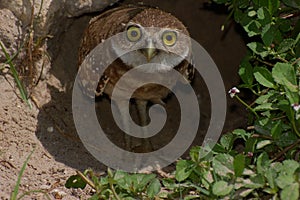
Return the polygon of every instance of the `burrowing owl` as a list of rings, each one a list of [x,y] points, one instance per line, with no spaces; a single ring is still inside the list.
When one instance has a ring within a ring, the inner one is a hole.
[[[92,19],[85,31],[79,50],[79,66],[90,52],[99,44],[111,37],[119,33],[125,33],[116,40],[112,40],[110,44],[111,54],[116,54],[119,58],[107,67],[99,80],[97,80],[98,88],[90,88],[89,82],[94,80],[91,78],[97,71],[81,73],[81,84],[91,96],[99,96],[104,93],[111,97],[113,89],[120,77],[130,70],[141,65],[149,63],[159,63],[163,65],[153,65],[152,67],[144,68],[142,73],[156,74],[159,79],[161,74],[166,74],[169,70],[175,69],[183,75],[187,81],[192,81],[194,70],[187,60],[191,55],[191,42],[189,37],[181,37],[181,35],[189,35],[188,31],[181,21],[172,15],[156,8],[152,8],[143,6],[124,6],[107,11]],[[170,92],[167,88],[157,84],[146,84],[136,90],[131,98],[135,99],[139,115],[141,126],[148,124],[147,106],[147,102],[150,102],[163,104],[163,100]],[[129,80],[127,84],[121,89],[126,90],[126,87],[133,87],[138,80]],[[121,115],[124,106],[128,106],[124,100],[124,104],[118,105]],[[130,149],[130,143],[129,139],[125,137],[125,146]],[[126,125],[128,118],[124,114],[123,121]],[[156,29],[147,29],[147,27],[156,27]],[[127,54],[121,54],[125,51],[129,51]],[[130,51],[133,47],[138,50]]]

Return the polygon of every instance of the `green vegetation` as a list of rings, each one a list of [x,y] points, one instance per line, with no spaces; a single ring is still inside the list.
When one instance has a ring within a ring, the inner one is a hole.
[[[44,191],[40,190],[32,190],[22,193],[24,194],[19,195],[19,189],[22,177],[29,160],[33,153],[35,149],[31,151],[31,152],[28,156],[24,162],[22,167],[20,171],[17,179],[16,184],[12,193],[11,196],[10,200],[18,200],[22,199],[26,196],[28,196],[33,193],[43,193],[46,198],[50,200],[50,197]]]
[[[32,107],[30,100],[28,98],[26,90],[23,85],[20,79],[20,77],[16,68],[12,61],[19,53],[21,49],[21,48],[17,51],[15,55],[11,57],[8,53],[5,46],[4,45],[0,39],[0,46],[2,51],[4,52],[6,59],[7,60],[5,64],[8,64],[9,66],[10,71],[12,74],[19,90],[20,92],[21,99],[26,102],[29,106],[31,109]],[[5,67],[1,67],[0,69],[4,68]]]

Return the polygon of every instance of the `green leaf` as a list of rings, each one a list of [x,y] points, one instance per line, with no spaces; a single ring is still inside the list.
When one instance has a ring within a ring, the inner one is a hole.
[[[276,82],[280,84],[288,86],[289,84],[293,85],[297,85],[296,75],[295,72],[294,68],[291,64],[285,63],[276,63],[272,71],[272,74]],[[291,87],[291,91],[296,91],[294,87]]]
[[[263,140],[259,142],[258,142],[256,147],[257,149],[261,149],[270,144],[272,144],[272,141],[268,140]]]
[[[258,21],[254,20],[250,21],[246,26],[243,26],[243,27],[248,34],[249,37],[252,37],[256,35],[259,35],[261,31],[260,32],[261,25]]]
[[[267,68],[263,67],[255,67],[254,70],[254,76],[257,82],[258,82],[262,85],[269,88],[275,88],[274,81],[274,80],[271,73]]]
[[[256,104],[262,104],[269,103],[275,99],[276,98],[278,98],[278,93],[272,90],[268,92],[268,93],[258,97],[255,101]]]
[[[164,187],[170,190],[175,190],[173,189],[177,187],[177,185],[175,182],[175,179],[167,178],[163,179],[162,178],[162,183]]]
[[[128,173],[120,170],[117,170],[113,176],[112,172],[110,168],[108,168],[108,172],[110,175],[109,176],[114,178],[114,180],[118,181],[119,180],[125,178],[123,177],[130,175]]]
[[[248,16],[251,17],[255,16],[256,15],[256,11],[252,10],[248,12]]]
[[[86,186],[86,182],[83,180],[82,179],[79,175],[72,175],[74,176],[70,176],[67,180],[65,184],[65,187],[68,188],[79,188],[84,189]]]
[[[265,170],[269,168],[270,164],[270,161],[268,156],[266,152],[262,152],[264,153],[261,153],[257,159],[257,172],[260,174],[264,174]]]
[[[251,152],[255,152],[255,148],[257,143],[257,138],[248,138],[250,139],[246,140],[246,143],[244,152],[246,153]]]
[[[268,183],[272,189],[276,188],[275,183],[275,179],[277,175],[277,174],[273,167],[275,166],[273,164],[272,166],[273,162],[271,165],[272,165],[271,167],[266,169],[265,173],[265,177],[266,177]]]
[[[217,174],[221,176],[227,177],[234,174],[233,163],[233,157],[231,155],[227,154],[218,154],[213,158],[212,165],[215,172]]]
[[[271,24],[272,20],[271,14],[270,13],[268,9],[264,7],[260,7],[257,12],[257,16],[261,25],[264,26],[268,24]]]
[[[246,141],[251,135],[251,134],[247,132],[243,129],[236,129],[232,131],[232,134],[239,137],[240,138],[242,138]]]
[[[280,3],[279,0],[260,0],[258,1],[259,3],[259,7],[266,7],[272,14],[276,12],[279,7]]]
[[[224,147],[225,150],[230,150],[232,149],[233,141],[234,143],[234,138],[233,134],[229,133],[228,134],[224,134],[221,138],[220,140],[220,144]]]
[[[276,82],[284,86],[286,93],[286,95],[290,102],[290,104],[297,103],[299,102],[299,97],[298,93],[299,89],[297,85],[296,73],[295,72],[294,68],[291,64],[285,63],[276,63],[272,71],[272,75],[275,81]]]
[[[176,167],[176,171],[175,176],[176,180],[179,182],[186,180],[190,175],[192,172],[194,167],[194,163],[192,161],[184,160],[179,160],[177,163]]]
[[[243,20],[245,13],[240,10],[241,9],[236,9],[234,13],[234,18],[237,23],[241,23],[242,19]]]
[[[252,109],[255,111],[260,111],[271,110],[275,110],[274,106],[273,108],[273,103],[267,103],[259,105]]]
[[[277,51],[277,53],[281,54],[282,53],[286,52],[291,49],[294,45],[295,44],[295,40],[290,38],[286,39],[284,39],[279,45]]]
[[[285,33],[286,32],[291,31],[292,27],[291,22],[290,20],[280,19],[278,19],[279,29],[281,31]]]
[[[239,70],[239,75],[244,83],[247,85],[251,86],[253,83],[253,69],[249,61],[247,60],[249,59],[244,59],[241,63]]]
[[[280,120],[276,122],[274,126],[273,126],[271,130],[271,134],[274,139],[279,139],[282,135],[283,128],[282,127],[282,121]]]
[[[282,189],[283,189],[288,186],[294,183],[295,181],[293,175],[291,174],[280,173],[280,174],[276,179],[276,183],[278,186],[279,187]]]
[[[246,188],[260,188],[264,187],[265,183],[264,177],[260,174],[258,174],[254,176],[247,180],[246,178],[245,182],[245,184],[244,182]]]
[[[282,0],[282,2],[288,6],[295,8],[300,9],[300,1],[296,0]]]
[[[236,2],[237,3],[239,8],[247,8],[249,5],[249,0],[238,0],[240,1]]]
[[[275,26],[270,25],[272,24],[267,24],[267,25],[263,27],[261,35],[265,46],[270,46],[273,42],[275,35],[276,30]]]
[[[161,189],[161,185],[159,180],[156,178],[152,180],[149,185],[147,189],[147,193],[148,197],[153,198],[159,193]]]
[[[213,194],[219,196],[223,196],[227,195],[232,191],[233,187],[233,185],[226,183],[228,182],[222,181],[217,181],[219,182],[215,182],[212,189]]]
[[[136,174],[137,178],[137,181],[138,189],[143,190],[146,186],[148,184],[154,179],[155,179],[156,175],[154,174]]]
[[[252,43],[248,43],[247,45],[254,53],[259,55],[263,58],[267,56],[269,53],[269,51],[265,49],[263,45],[261,43],[257,42],[250,42]]]
[[[300,189],[299,183],[295,182],[297,183],[292,183],[291,185],[287,186],[281,191],[280,196],[282,200],[298,200],[299,198],[299,187]]]
[[[193,146],[190,150],[189,154],[191,158],[192,161],[197,162],[200,160],[200,155],[201,147],[199,146]]]
[[[241,154],[237,154],[239,155],[235,156],[233,163],[235,175],[237,177],[241,176],[244,170],[245,166],[245,156]]]
[[[297,171],[296,170],[300,168],[300,166],[299,162],[298,162],[294,160],[284,160],[283,163],[282,168],[282,172],[286,173],[287,174],[293,174]]]
[[[289,131],[282,133],[282,136],[275,141],[278,146],[282,147],[286,147],[293,144],[293,143],[297,141],[298,137],[297,139],[297,135],[290,131]]]

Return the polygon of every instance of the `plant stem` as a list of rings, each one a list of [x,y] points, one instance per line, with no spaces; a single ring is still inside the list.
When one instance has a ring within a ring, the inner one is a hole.
[[[93,182],[82,173],[80,171],[76,171],[77,175],[78,175],[89,185],[94,189],[96,189],[96,188]]]
[[[291,145],[287,147],[283,150],[276,156],[274,157],[276,158],[272,159],[272,161],[276,161],[277,160],[282,156],[288,151],[292,149],[298,145],[300,144],[300,139],[298,140],[294,143]]]
[[[117,193],[116,192],[112,182],[110,180],[110,187],[114,196],[117,200],[121,200]]]
[[[245,102],[240,98],[238,97],[240,96],[235,95],[236,99],[240,102],[248,109],[257,117],[257,120],[259,118],[258,114]]]
[[[300,61],[300,57],[296,59],[291,65],[295,65],[296,63]]]

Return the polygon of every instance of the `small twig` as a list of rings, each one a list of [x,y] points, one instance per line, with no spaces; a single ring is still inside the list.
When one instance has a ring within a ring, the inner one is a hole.
[[[297,17],[300,15],[300,12],[295,12],[297,13],[291,13],[285,14],[281,16],[280,17],[280,18],[285,19],[287,19]]]
[[[96,187],[94,183],[87,177],[82,173],[80,171],[76,170],[77,175],[78,175],[89,185],[94,189],[96,189]]]
[[[273,121],[274,121],[286,118],[286,116],[281,116],[276,118],[270,119]]]
[[[267,62],[258,58],[255,59],[262,63],[268,66],[273,67],[274,65],[274,64]]]
[[[29,62],[28,61],[29,67],[29,78],[32,79],[33,75],[33,71],[34,65],[32,51],[33,51],[33,47],[34,27],[33,28],[34,21],[34,8],[35,0],[33,0],[33,3],[31,9],[31,18],[29,32],[29,38],[27,46],[27,54]]]
[[[17,169],[12,163],[6,160],[1,160],[0,162],[3,166],[7,167],[7,165],[5,164],[7,164],[12,168]]]
[[[114,187],[111,181],[109,182],[110,186],[110,187],[114,196],[117,200],[121,200],[117,193],[116,192]]]
[[[296,63],[300,61],[300,57],[296,59],[291,65],[295,65]]]
[[[158,167],[157,172],[160,176],[164,178],[168,178],[172,179],[176,177],[174,175],[170,175],[170,174],[163,171],[163,170],[159,168]]]
[[[41,0],[41,2],[39,10],[37,16],[39,17],[41,15],[42,9],[44,2],[44,0]]]
[[[278,55],[274,57],[285,63],[289,63],[289,61],[288,61],[280,56],[281,55]]]
[[[282,157],[285,153],[297,146],[299,143],[300,145],[300,139],[298,139],[295,143],[289,146],[284,149],[276,156],[274,156],[276,157],[271,160],[274,161],[275,161]]]
[[[270,139],[274,139],[270,136],[258,134],[253,134],[252,137],[255,138],[259,138]]]

